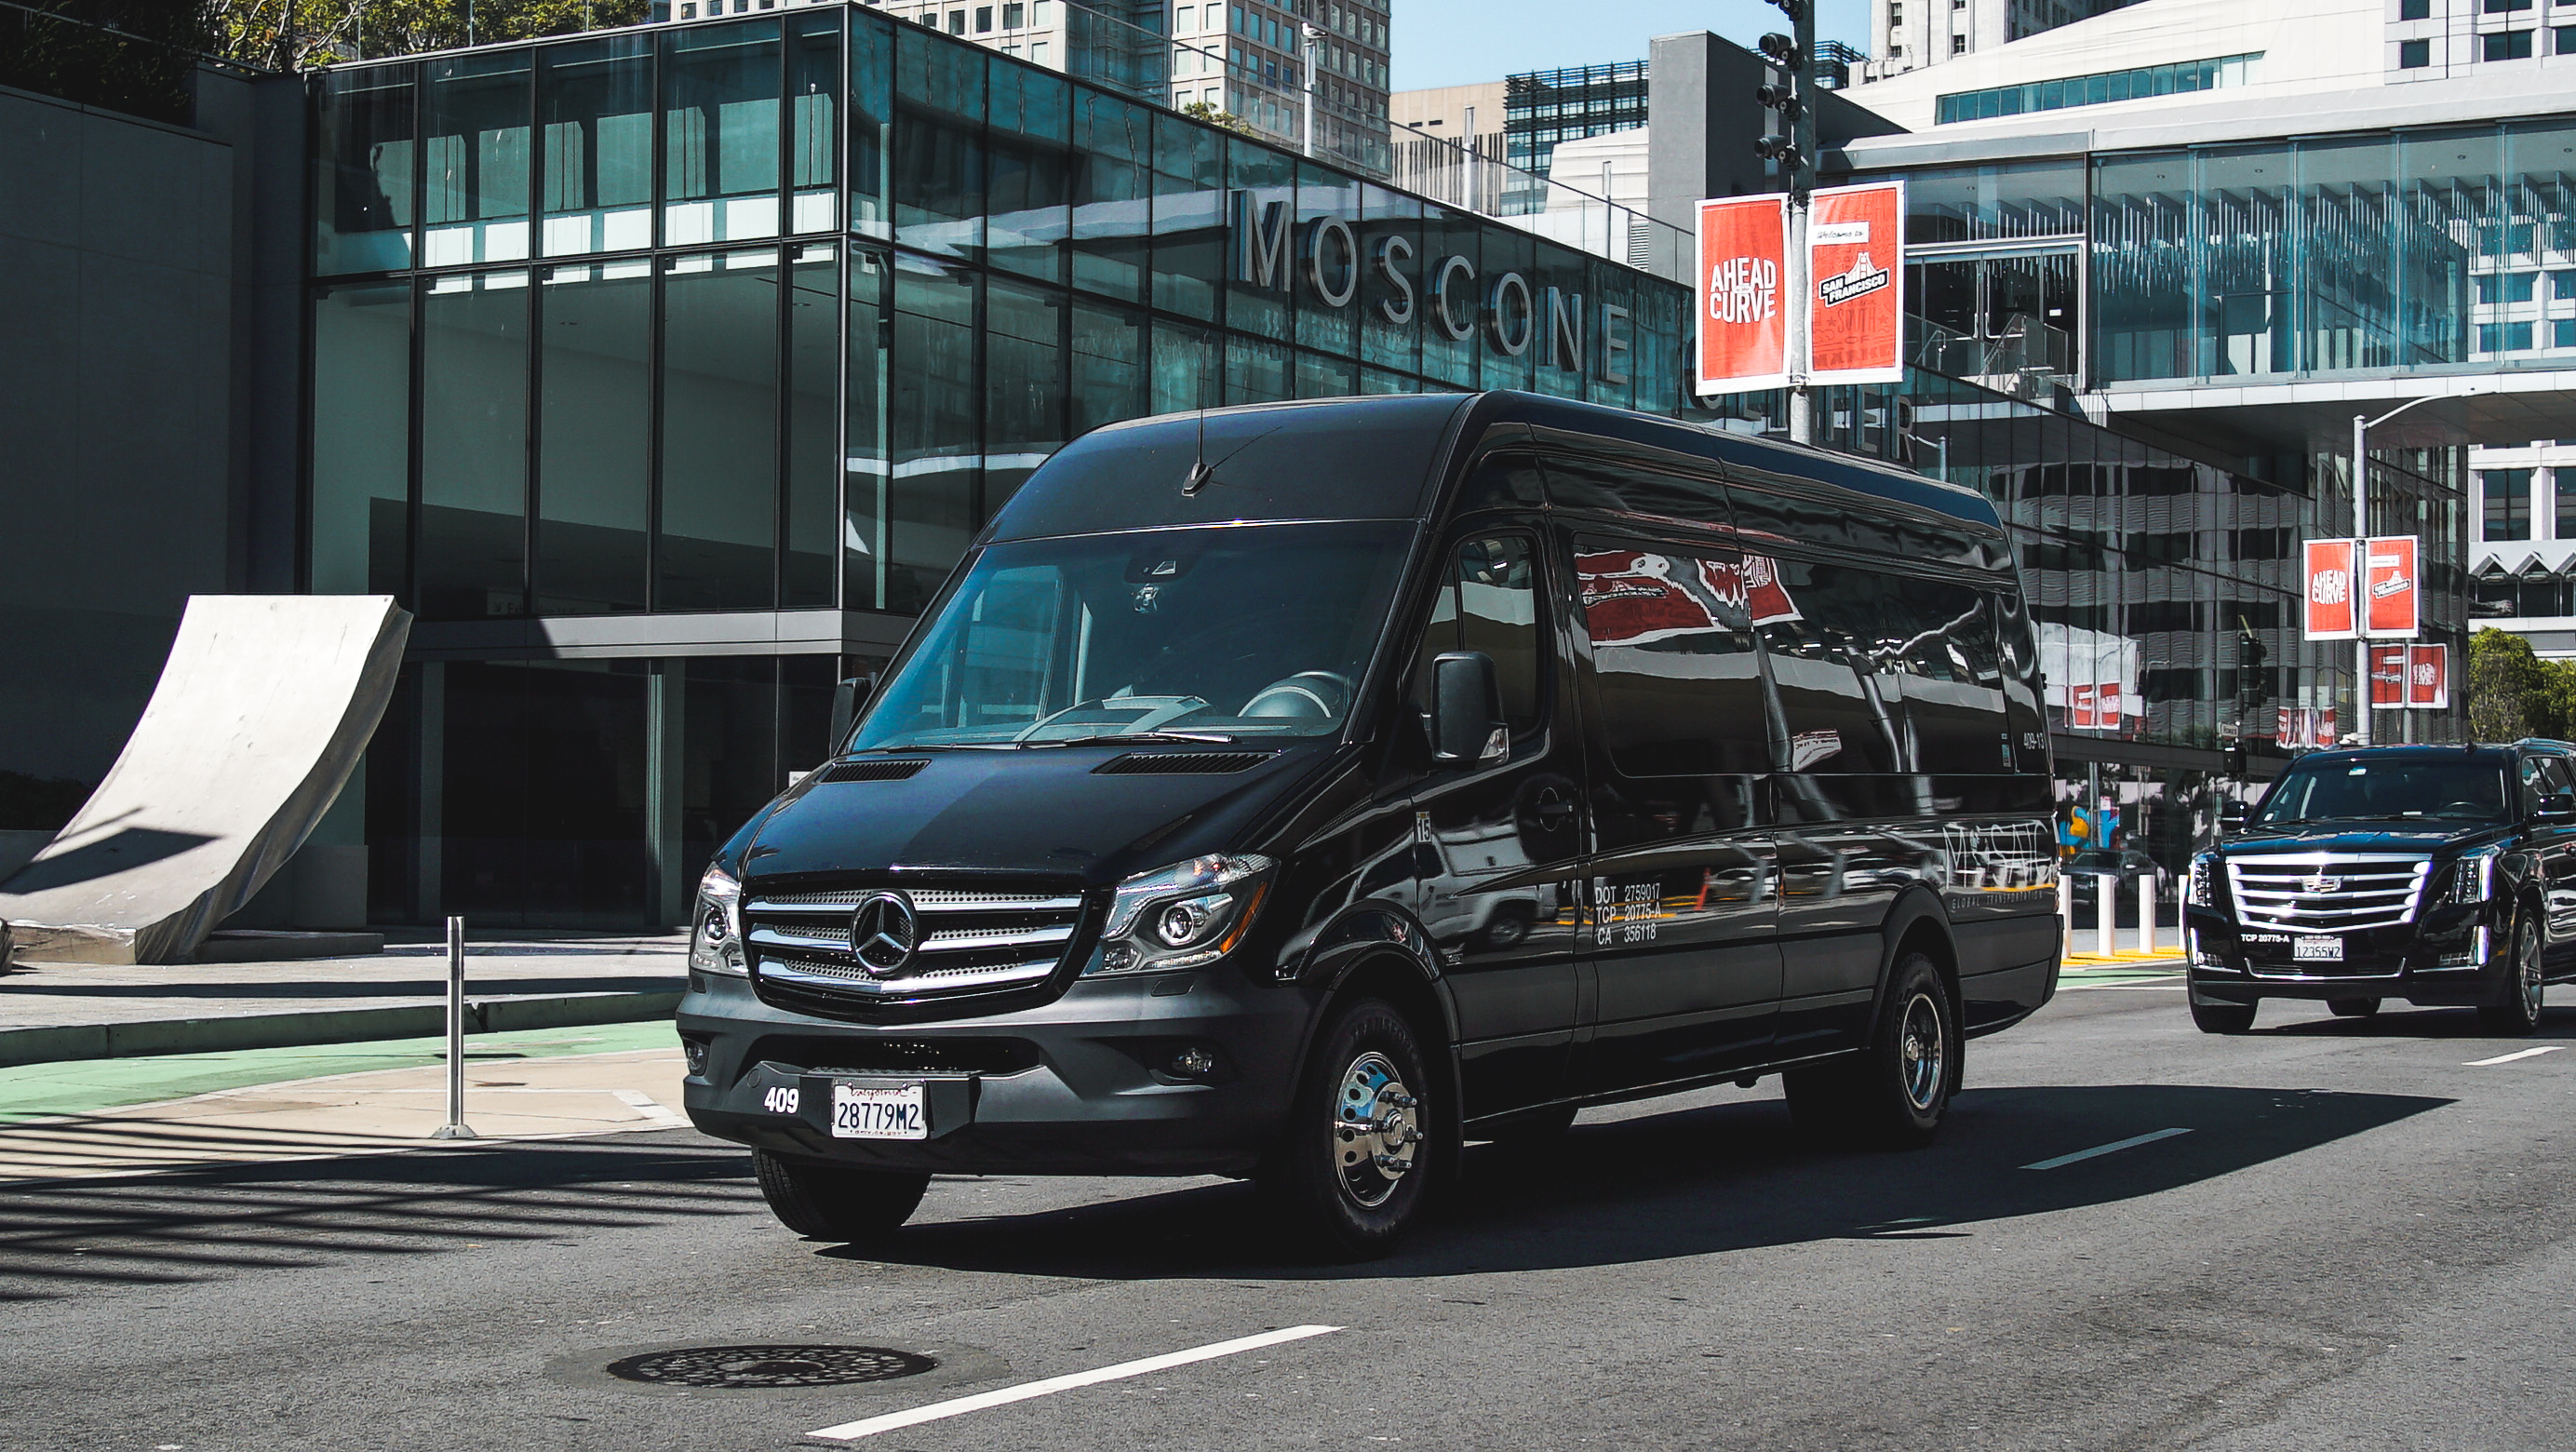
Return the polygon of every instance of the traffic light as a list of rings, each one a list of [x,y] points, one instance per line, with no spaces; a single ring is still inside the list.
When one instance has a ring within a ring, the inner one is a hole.
[[[1793,24],[1806,18],[1810,0],[1771,0],[1771,2],[1789,18]]]
[[[2271,693],[2270,675],[2266,668],[2268,649],[2249,624],[2240,617],[2240,635],[2237,654],[2238,704],[2241,714],[2249,715],[2259,710],[2270,701]]]
[[[1757,43],[1758,50],[1776,68],[1790,72],[1793,76],[1802,73],[1805,68],[1795,40],[1790,36],[1774,32],[1764,34]]]
[[[1755,100],[1775,117],[1753,147],[1758,158],[1776,163],[1785,188],[1803,197],[1812,181],[1810,173],[1814,160],[1812,109],[1806,96],[1812,65],[1813,18],[1806,0],[1772,0],[1790,19],[1797,34],[1768,33],[1760,37],[1756,47],[1773,74],[1755,90]]]

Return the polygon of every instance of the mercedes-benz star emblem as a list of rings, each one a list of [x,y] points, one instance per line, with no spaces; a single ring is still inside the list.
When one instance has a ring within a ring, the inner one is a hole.
[[[863,898],[856,906],[852,920],[851,950],[859,966],[874,977],[885,978],[904,969],[919,948],[921,934],[914,906],[905,894],[895,891],[877,891]]]

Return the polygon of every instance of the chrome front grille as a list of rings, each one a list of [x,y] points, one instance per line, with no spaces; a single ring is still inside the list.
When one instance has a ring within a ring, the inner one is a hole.
[[[975,885],[932,886],[896,881],[861,888],[800,892],[765,892],[755,884],[743,904],[745,934],[764,995],[775,989],[788,1007],[811,1007],[813,998],[876,1001],[1027,985],[1044,980],[1063,962],[1080,928],[1085,901],[1077,889],[1018,891]],[[853,917],[860,901],[881,890],[899,890],[912,904],[922,935],[911,959],[889,974],[872,971],[852,954]]]
[[[2414,854],[2310,853],[2227,857],[2228,878],[2240,923],[2246,927],[2296,933],[2342,932],[2396,925],[2412,921],[2421,905],[2430,859]]]

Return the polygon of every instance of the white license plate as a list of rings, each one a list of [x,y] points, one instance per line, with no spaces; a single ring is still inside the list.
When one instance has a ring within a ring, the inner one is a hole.
[[[2294,940],[2293,957],[2295,961],[2343,961],[2345,957],[2344,940],[2338,936],[2304,936]]]
[[[924,1088],[919,1085],[890,1088],[861,1086],[843,1082],[834,1082],[830,1128],[833,1138],[926,1140],[927,1128]]]

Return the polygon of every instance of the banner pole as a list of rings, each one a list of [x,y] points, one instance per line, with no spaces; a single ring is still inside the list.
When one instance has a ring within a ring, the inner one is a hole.
[[[1812,295],[1811,260],[1807,243],[1810,204],[1802,190],[1793,190],[1788,200],[1787,295],[1792,301],[1787,313],[1787,369],[1789,376],[1789,438],[1796,443],[1814,443],[1813,397],[1808,381],[1812,364]]]
[[[2359,667],[2356,712],[2358,745],[2367,748],[2373,744],[2373,712],[2367,582],[2369,578],[2369,522],[2367,510],[2366,432],[2368,424],[2364,415],[2356,414],[2353,419],[2352,457],[2355,521],[2354,613],[2357,633],[2355,647]]]

